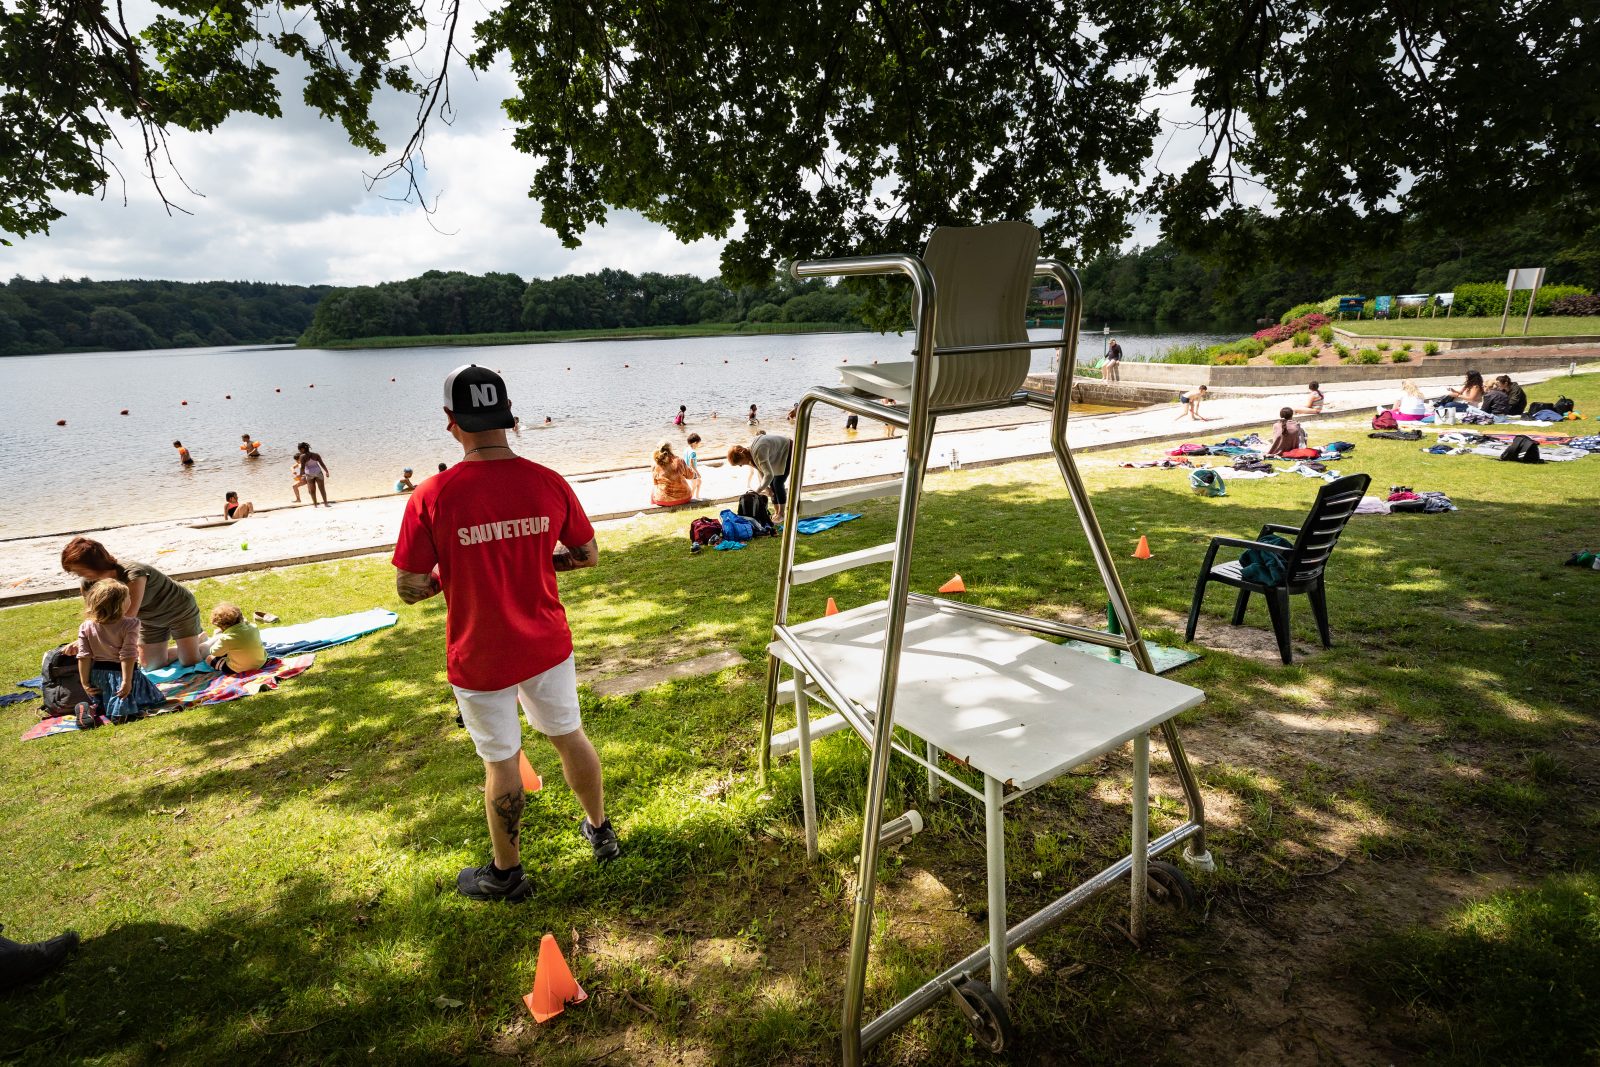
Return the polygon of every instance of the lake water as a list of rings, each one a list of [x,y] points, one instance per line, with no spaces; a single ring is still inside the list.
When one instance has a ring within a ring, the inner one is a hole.
[[[455,366],[472,361],[501,371],[525,427],[517,448],[567,474],[645,465],[656,440],[683,438],[670,423],[679,403],[689,407],[689,428],[702,434],[701,456],[716,456],[751,437],[747,408],[757,403],[761,428],[784,432],[786,411],[808,386],[836,383],[838,364],[906,359],[911,336],[847,333],[350,351],[232,348],[13,357],[0,359],[0,455],[6,491],[0,497],[0,538],[218,512],[229,489],[263,507],[292,502],[290,460],[296,441],[307,440],[327,460],[333,501],[388,492],[404,466],[413,467],[416,480],[461,456],[442,415],[442,378]],[[1209,334],[1118,334],[1129,359],[1179,344],[1215,342]],[[1044,413],[1016,409],[950,419],[948,425],[1027,421]],[[816,440],[843,440],[842,417],[828,417]],[[245,431],[263,443],[261,459],[248,459],[238,448]],[[171,445],[181,439],[197,462],[184,469]],[[1098,357],[1102,338],[1086,335],[1079,354]],[[1035,369],[1047,369],[1048,349],[1035,354]]]

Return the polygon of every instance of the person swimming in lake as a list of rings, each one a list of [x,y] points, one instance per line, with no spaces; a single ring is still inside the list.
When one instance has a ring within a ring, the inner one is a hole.
[[[259,458],[261,443],[253,440],[251,434],[247,432],[241,435],[242,443],[239,449],[245,453],[246,458]]]
[[[686,405],[680,405],[674,420],[674,425],[680,428],[684,427],[686,423]]]
[[[239,502],[239,493],[231,491],[225,494],[224,517],[229,521],[234,521],[250,516],[255,509],[252,502]]]
[[[194,461],[186,447],[183,446],[181,441],[175,440],[172,446],[177,450],[181,465],[186,467],[194,465]]]

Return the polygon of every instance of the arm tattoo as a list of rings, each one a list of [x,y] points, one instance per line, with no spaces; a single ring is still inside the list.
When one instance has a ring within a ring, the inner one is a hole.
[[[526,802],[525,794],[520,786],[517,790],[500,795],[493,800],[493,814],[498,820],[510,843],[514,846],[520,847],[520,826]]]
[[[401,600],[407,604],[414,604],[431,597],[439,591],[434,586],[431,574],[418,574],[397,569],[396,578],[396,587]]]
[[[587,565],[591,559],[591,554],[587,545],[570,548],[562,545],[553,555],[553,566],[556,571],[563,572],[581,568]]]

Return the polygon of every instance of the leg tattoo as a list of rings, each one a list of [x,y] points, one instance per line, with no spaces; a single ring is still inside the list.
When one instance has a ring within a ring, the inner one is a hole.
[[[520,825],[526,802],[525,794],[520,786],[515,791],[502,794],[493,800],[493,812],[498,818],[510,844],[514,847],[520,847]]]

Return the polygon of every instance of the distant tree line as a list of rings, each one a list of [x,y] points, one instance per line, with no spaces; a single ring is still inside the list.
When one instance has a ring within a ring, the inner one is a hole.
[[[0,356],[81,350],[123,350],[241,344],[292,342],[307,328],[316,305],[330,287],[285,285],[252,282],[92,281],[88,279],[32,280],[18,276],[0,285]]]
[[[1471,241],[1442,238],[1419,227],[1404,227],[1386,253],[1361,252],[1339,257],[1279,255],[1276,262],[1259,264],[1221,263],[1181,251],[1169,242],[1098,257],[1083,267],[1086,322],[1141,322],[1234,329],[1249,326],[1261,317],[1276,321],[1289,308],[1340,293],[1366,295],[1449,292],[1466,283],[1502,282],[1510,267],[1547,267],[1546,283],[1577,285],[1600,291],[1600,244],[1591,239],[1573,240],[1544,215],[1529,215],[1498,227]]]
[[[642,273],[606,269],[599,272],[525,281],[515,274],[430,271],[414,279],[333,290],[323,297],[301,342],[312,345],[359,338],[620,328],[743,322],[857,322],[857,296],[821,281],[797,282],[781,276],[768,286],[730,288],[717,279],[704,280],[688,274]]]

